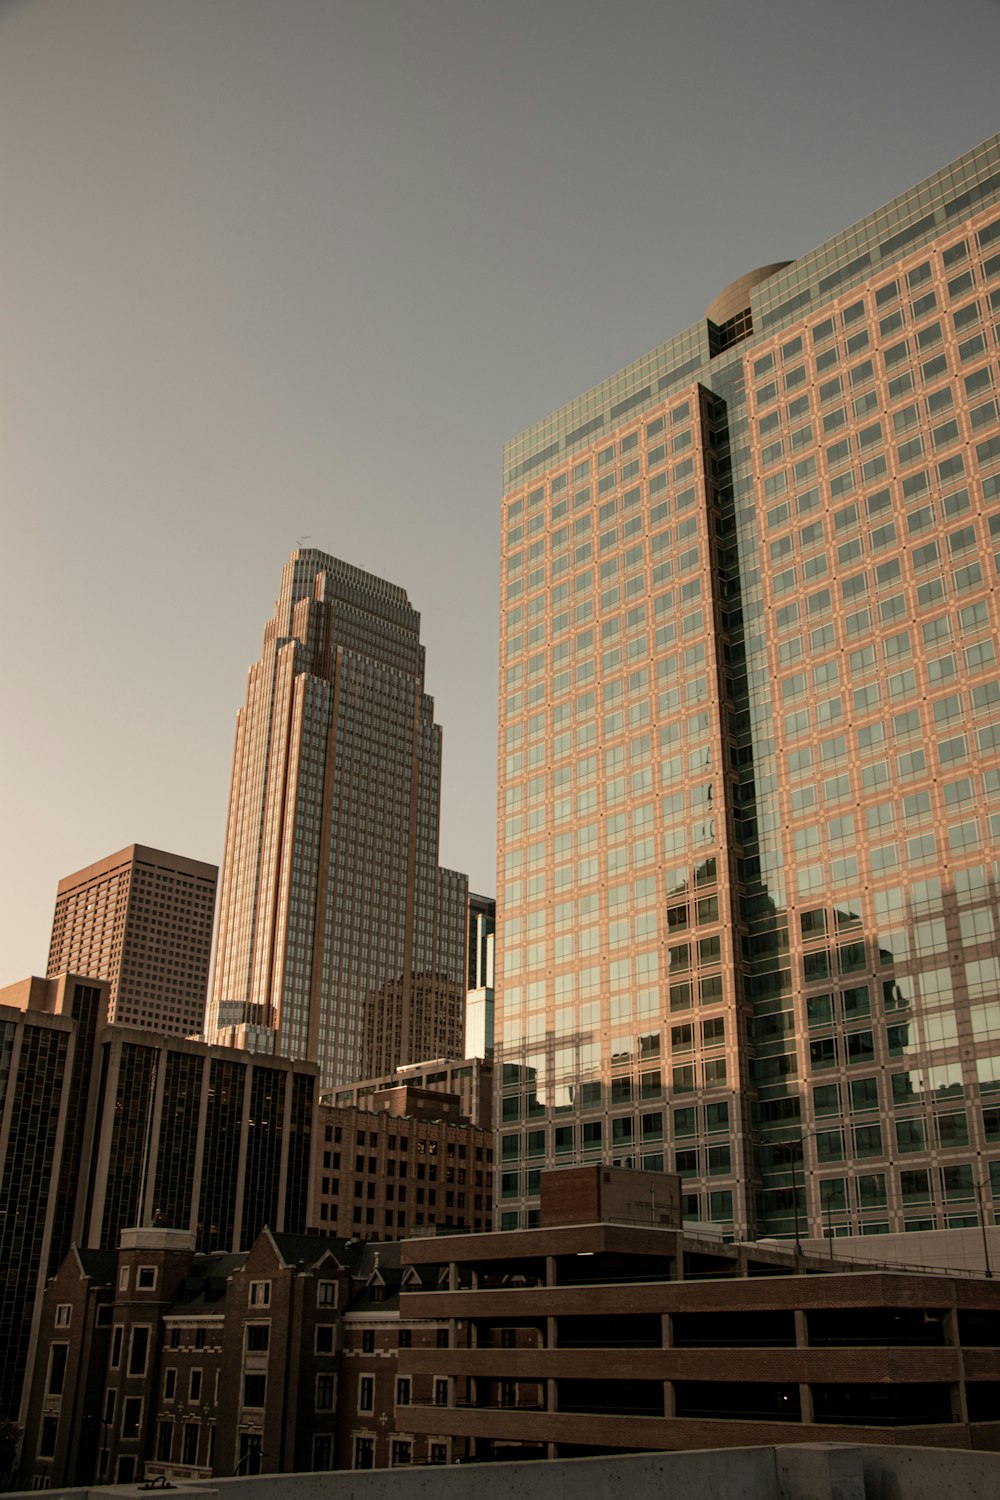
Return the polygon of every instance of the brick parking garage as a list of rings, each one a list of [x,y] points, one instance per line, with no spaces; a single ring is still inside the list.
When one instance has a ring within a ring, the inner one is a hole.
[[[401,1308],[407,1317],[449,1316],[452,1347],[400,1353],[400,1371],[448,1382],[448,1411],[438,1405],[423,1417],[469,1458],[580,1456],[640,1449],[686,1449],[812,1441],[906,1443],[963,1448],[1000,1449],[1000,1289],[987,1279],[867,1267],[863,1269],[774,1247],[725,1245],[661,1224],[614,1222],[553,1224],[532,1231],[407,1242]],[[595,1166],[550,1174],[563,1197],[576,1184],[592,1213],[595,1181],[619,1175]],[[628,1175],[637,1205],[642,1197],[635,1172]],[[414,1410],[409,1424],[419,1431],[422,1415]]]

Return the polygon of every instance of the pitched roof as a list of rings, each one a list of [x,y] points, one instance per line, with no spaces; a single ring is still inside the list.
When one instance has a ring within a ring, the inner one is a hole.
[[[340,1265],[353,1271],[358,1263],[363,1249],[362,1242],[320,1235],[296,1235],[269,1231],[275,1246],[286,1265],[316,1266],[327,1256],[332,1256]]]
[[[117,1258],[116,1252],[107,1250],[85,1249],[73,1245],[73,1249],[83,1273],[98,1285],[113,1286],[115,1281]]]
[[[173,1302],[167,1311],[167,1316],[182,1314],[190,1315],[221,1313],[229,1277],[242,1266],[246,1258],[245,1254],[218,1253],[195,1257],[187,1276],[183,1279]]]

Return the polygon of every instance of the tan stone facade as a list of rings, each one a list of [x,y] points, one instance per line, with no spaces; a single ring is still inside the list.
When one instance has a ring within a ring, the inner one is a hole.
[[[50,976],[70,971],[109,981],[111,1020],[180,1035],[197,1035],[203,1030],[218,869],[213,865],[134,844],[59,881],[47,967]]]
[[[246,700],[238,715],[208,1026],[212,1039],[318,1062],[327,1088],[424,1057],[461,1052],[467,879],[437,864],[442,739],[424,683],[424,651],[419,638],[420,619],[402,588],[314,549],[300,549],[287,562],[260,659],[250,669]]]

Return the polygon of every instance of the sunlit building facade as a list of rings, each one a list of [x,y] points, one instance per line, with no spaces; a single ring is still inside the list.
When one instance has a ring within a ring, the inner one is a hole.
[[[204,1024],[217,874],[214,865],[140,845],[131,845],[58,881],[47,974],[51,977],[70,971],[109,981],[110,1020],[185,1035],[199,1034]]]
[[[461,1051],[467,879],[437,866],[442,736],[424,687],[424,650],[419,639],[419,617],[401,588],[314,549],[301,549],[286,564],[274,616],[266,625],[262,657],[250,669],[246,702],[238,714],[208,1025],[211,1039],[317,1062],[326,1087],[428,1057]]]
[[[1000,1196],[1000,949],[997,932],[1000,837],[1000,425],[997,402],[1000,307],[1000,136],[799,260],[750,273],[717,297],[704,319],[517,438],[506,449],[503,529],[496,1040],[500,1228],[537,1224],[540,1168],[599,1159],[682,1175],[685,1213],[738,1236],[868,1233],[992,1223]]]

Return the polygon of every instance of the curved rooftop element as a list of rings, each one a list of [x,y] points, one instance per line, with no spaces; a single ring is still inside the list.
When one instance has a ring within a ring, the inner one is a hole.
[[[706,311],[706,318],[717,325],[722,325],[750,306],[750,294],[753,288],[789,265],[790,260],[766,265],[745,274],[725,287],[711,302]]]

